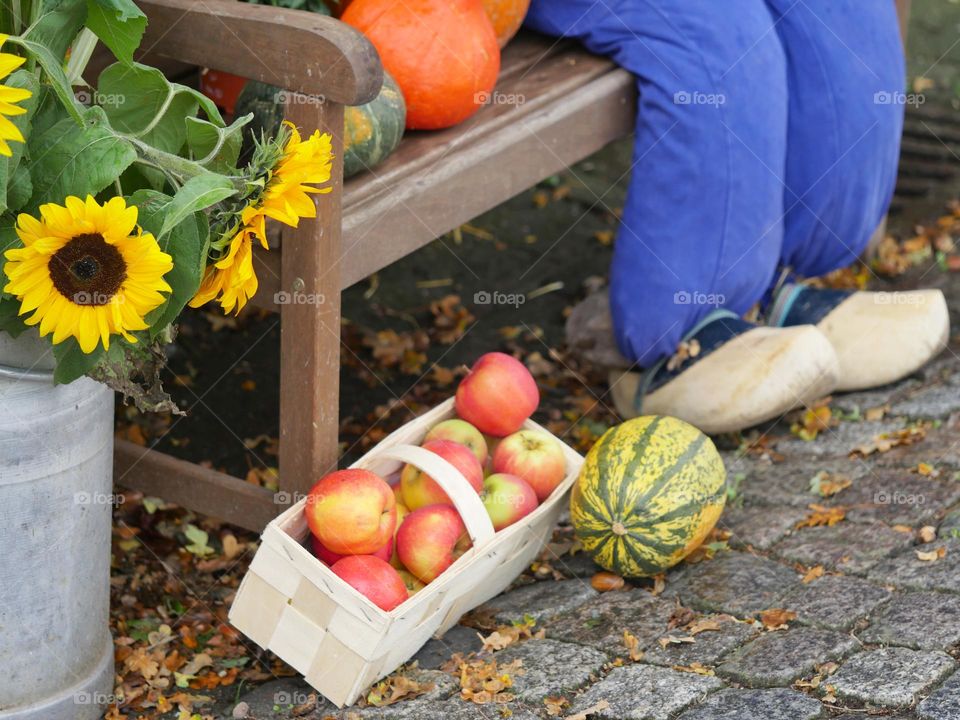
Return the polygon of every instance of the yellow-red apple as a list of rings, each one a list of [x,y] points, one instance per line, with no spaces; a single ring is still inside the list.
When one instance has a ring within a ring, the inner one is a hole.
[[[364,555],[378,552],[393,536],[396,525],[396,501],[391,487],[381,478],[368,470],[348,469],[333,472],[320,479],[309,492],[306,501],[305,513],[309,529],[327,550],[342,555]]]
[[[538,507],[538,500],[535,492],[529,484],[518,476],[504,473],[496,473],[489,476],[484,483],[483,503],[495,530],[498,531],[513,524],[532,512]]]
[[[455,403],[457,415],[477,428],[482,432],[497,437],[503,437],[517,431],[536,409],[539,403],[539,393],[535,380],[523,363],[504,353],[492,352],[480,357],[457,387]]]
[[[470,541],[464,524],[456,510],[448,505],[437,504],[425,506],[411,512],[404,520],[397,535],[397,549],[399,557],[405,568],[421,581],[425,583],[431,582],[445,570],[470,547]]]
[[[392,552],[388,562],[399,571],[404,569],[398,555],[397,550],[396,536],[403,521],[410,511],[402,502],[398,501],[397,506],[397,523],[392,544],[391,543]]]
[[[369,555],[345,556],[330,568],[333,572],[380,608],[386,611],[392,610],[406,600],[410,596],[406,585],[397,571],[382,559]]]
[[[495,473],[507,473],[521,477],[533,488],[539,501],[545,500],[566,476],[566,461],[561,445],[555,438],[543,432],[528,430],[522,430],[503,439],[498,445],[493,457],[493,468]]]
[[[403,580],[410,595],[412,596],[424,588],[425,584],[408,571],[404,569],[398,571],[400,576]]]
[[[426,506],[436,504],[452,505],[451,500],[438,484],[426,473],[411,465],[406,465],[401,475],[402,496],[408,509],[413,510]],[[479,495],[483,485],[483,468],[472,451],[467,446],[447,440],[432,440],[421,447],[438,455],[449,462],[459,471]]]
[[[487,443],[482,433],[475,427],[466,421],[454,418],[440,422],[427,433],[424,439],[424,443],[435,440],[447,440],[459,443],[469,448],[477,458],[481,465],[486,462],[488,455]]]
[[[312,533],[310,537],[312,553],[325,564],[331,566],[347,555],[332,552],[324,546]],[[370,554],[388,562],[394,553],[395,538],[391,537],[386,544],[375,552]]]

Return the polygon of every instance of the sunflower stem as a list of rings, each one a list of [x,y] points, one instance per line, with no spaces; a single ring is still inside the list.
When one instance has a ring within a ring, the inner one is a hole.
[[[141,160],[148,164],[163,170],[169,177],[174,178],[181,184],[194,177],[212,172],[199,163],[153,147],[147,143],[132,136],[120,133],[114,133],[119,137],[131,143],[135,148]],[[235,176],[227,176],[238,189],[243,189],[243,179]]]

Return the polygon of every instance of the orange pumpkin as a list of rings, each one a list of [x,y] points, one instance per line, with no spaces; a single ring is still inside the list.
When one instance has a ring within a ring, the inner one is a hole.
[[[531,0],[483,0],[485,10],[493,25],[500,47],[503,48],[517,33],[528,11]]]
[[[500,65],[500,53],[496,35],[480,0],[352,0],[340,19],[366,34],[377,50],[384,66],[401,88],[407,107],[406,127],[410,129],[439,129],[456,125],[474,114],[486,101],[496,82]]]

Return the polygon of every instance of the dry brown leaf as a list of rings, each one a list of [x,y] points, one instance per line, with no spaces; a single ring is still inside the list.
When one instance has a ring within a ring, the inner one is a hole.
[[[659,638],[658,642],[664,650],[670,645],[675,644],[691,644],[696,642],[695,638],[691,636],[674,636],[670,635]]]
[[[591,587],[598,592],[602,593],[622,589],[625,584],[624,578],[616,574],[605,571],[601,571],[594,574],[591,579]]]
[[[695,358],[700,354],[701,348],[699,341],[695,339],[680,342],[674,355],[670,357],[667,363],[666,368],[668,372],[672,372],[678,368],[689,359]]]
[[[870,441],[854,448],[849,455],[854,458],[859,457],[866,457],[875,453],[883,453],[887,452],[895,447],[913,445],[925,439],[930,423],[920,423],[900,430],[879,434]]]
[[[804,584],[808,584],[814,580],[823,576],[824,574],[824,567],[821,565],[817,565],[808,569],[804,575],[801,582]]]
[[[918,533],[918,538],[921,543],[930,543],[936,540],[937,534],[936,528],[933,526],[923,526]]]
[[[683,627],[693,622],[696,618],[696,613],[692,610],[679,604],[679,599],[677,599],[677,603],[672,612],[667,624],[667,629],[672,630],[678,627]]]
[[[659,573],[653,577],[653,586],[650,590],[651,594],[655,596],[661,595],[664,591],[666,586],[665,573]]]
[[[715,674],[714,670],[696,661],[686,666],[678,665],[672,666],[672,669],[681,672],[691,673],[708,676],[714,676]]]
[[[770,608],[759,613],[759,619],[766,629],[771,631],[775,630],[786,629],[789,622],[797,618],[796,612],[791,611],[781,608]]]
[[[501,650],[519,641],[533,638],[539,639],[545,636],[545,628],[534,633],[535,620],[528,616],[522,621],[507,625],[498,626],[488,637],[478,634],[483,644],[483,650],[493,652]]]
[[[733,619],[729,615],[719,615],[714,617],[703,618],[689,625],[685,628],[690,636],[695,636],[703,632],[714,631],[721,631],[723,621]]]
[[[819,471],[811,480],[810,486],[813,493],[825,497],[830,497],[851,486],[852,481],[848,476],[840,474],[834,474],[824,471]]]
[[[925,551],[915,550],[918,560],[925,562],[935,562],[945,557],[947,553],[946,547],[941,547],[931,551]]]
[[[401,700],[416,697],[425,693],[433,688],[433,683],[421,683],[404,674],[394,674],[373,686],[366,696],[367,703],[377,707],[381,707],[393,704]]]
[[[627,649],[629,657],[632,661],[637,662],[641,661],[646,653],[640,648],[638,638],[627,630],[624,630],[623,635],[623,642]]]
[[[816,407],[807,409],[803,413],[799,422],[794,423],[791,427],[791,432],[806,441],[811,441],[815,440],[819,433],[828,429],[837,424],[837,420],[833,418],[831,409],[827,404]]]
[[[882,420],[890,410],[890,405],[884,405],[882,406],[870,408],[865,411],[863,417],[868,422],[876,422]]]
[[[817,504],[812,504],[808,507],[813,511],[805,519],[797,523],[795,529],[801,529],[807,527],[832,526],[845,519],[845,508],[841,507],[828,507]]]
[[[897,532],[904,534],[913,534],[914,530],[911,526],[907,525],[900,524],[896,524],[892,526],[891,525],[891,529]]]
[[[545,706],[546,712],[549,717],[557,717],[561,715],[565,707],[569,706],[569,701],[561,697],[548,697],[543,700]]]
[[[499,667],[496,660],[485,661],[481,660],[474,660],[460,664],[460,674],[461,698],[476,704],[501,703],[510,702],[514,697],[512,693],[508,692],[513,685],[513,675],[522,674],[522,660],[518,659]]]
[[[601,700],[601,701],[579,713],[567,716],[566,720],[587,720],[592,715],[598,714],[610,707],[609,702],[605,700]]]

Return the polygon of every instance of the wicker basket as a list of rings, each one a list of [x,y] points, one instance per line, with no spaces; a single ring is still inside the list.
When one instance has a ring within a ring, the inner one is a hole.
[[[405,463],[411,463],[429,474],[443,487],[460,513],[474,546],[433,582],[392,611],[386,613],[339,578],[304,546],[309,533],[304,513],[305,498],[272,521],[264,531],[260,547],[238,591],[229,616],[234,626],[262,647],[272,651],[304,676],[308,683],[340,708],[353,703],[363,690],[411,658],[433,636],[439,636],[458,622],[463,614],[502,592],[532,561],[547,542],[584,459],[560,440],[567,459],[567,477],[533,513],[496,534],[478,495],[456,469],[442,458],[417,446],[432,426],[455,415],[452,398],[388,436],[352,467],[369,469],[387,478]],[[548,432],[529,420],[523,428]]]

